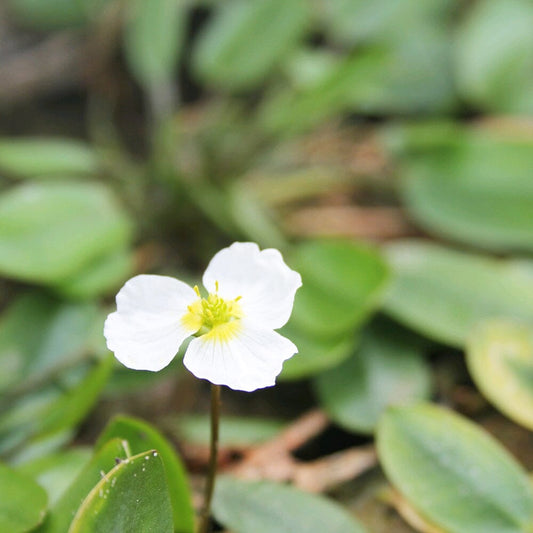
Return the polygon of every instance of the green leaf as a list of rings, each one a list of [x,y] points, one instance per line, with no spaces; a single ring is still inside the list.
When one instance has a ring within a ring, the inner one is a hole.
[[[0,499],[0,531],[12,533],[23,533],[37,526],[43,519],[45,514],[47,502],[47,496],[45,490],[29,477],[0,463],[0,493],[2,496]]]
[[[49,505],[52,506],[56,503],[68,487],[89,461],[91,457],[91,453],[89,449],[85,448],[75,448],[64,450],[32,460],[19,467],[19,471],[34,479],[47,491]]]
[[[110,193],[105,187],[92,183],[72,183],[48,182],[22,185],[11,189],[0,196],[0,274],[24,281],[56,284],[82,270],[98,258],[127,245],[131,234],[131,223]]]
[[[110,375],[115,360],[110,356],[99,362],[97,366],[87,374],[81,382],[61,396],[56,401],[38,423],[36,432],[39,436],[60,431],[67,428],[75,426],[82,421],[97,401]]]
[[[30,292],[18,297],[0,319],[0,361],[5,373],[0,380],[0,390],[18,384],[28,388],[34,383],[44,380],[60,368],[81,360],[86,356],[92,326],[97,317],[97,308],[93,303],[81,304],[66,303],[37,292]]]
[[[483,319],[510,317],[533,324],[533,277],[513,267],[513,263],[456,251],[435,245],[414,241],[404,241],[387,246],[387,254],[393,273],[393,279],[385,298],[384,310],[400,322],[435,340],[459,347],[464,346],[467,336],[475,325]]]
[[[420,25],[407,32],[403,32],[399,38],[370,46],[340,57],[336,62],[330,61],[324,65],[323,56],[317,56],[319,71],[314,83],[282,88],[272,92],[260,109],[259,120],[264,128],[277,134],[289,134],[305,132],[342,113],[353,111],[382,115],[389,113],[416,113],[447,110],[454,105],[455,95],[451,72],[450,41],[445,31],[438,26],[429,28]],[[286,66],[294,71],[299,65],[288,61]],[[292,79],[298,79],[298,71],[290,73]],[[418,76],[423,71],[424,77]]]
[[[364,335],[360,347],[350,358],[340,365],[318,376],[315,381],[319,401],[334,421],[348,430],[365,433],[373,433],[383,411],[390,405],[404,404],[427,398],[431,390],[430,371],[423,357],[423,347],[420,341],[391,324],[379,323],[371,325]]]
[[[51,510],[42,526],[38,529],[38,533],[65,533],[68,529],[76,512],[94,486],[109,472],[115,467],[117,460],[123,460],[128,458],[129,454],[125,446],[125,442],[119,439],[113,439],[95,453],[89,462],[78,475]]]
[[[134,259],[132,253],[128,250],[120,249],[97,259],[93,262],[70,278],[62,279],[55,288],[59,292],[71,298],[88,299],[114,292],[125,282],[134,270]]]
[[[285,326],[279,332],[294,342],[298,349],[298,353],[283,363],[283,369],[279,379],[286,380],[293,380],[306,378],[320,373],[325,370],[336,366],[346,359],[354,350],[358,342],[358,335],[354,332],[334,337],[316,337],[306,331],[297,330],[290,322]]]
[[[222,447],[246,447],[264,442],[276,436],[283,428],[285,424],[281,421],[267,418],[252,418],[229,416],[222,416],[220,420],[220,429],[219,442]],[[210,421],[209,416],[200,416],[180,416],[179,418],[166,420],[166,426],[175,433],[178,438],[192,444],[209,446],[210,440]]]
[[[431,24],[437,22],[442,23],[456,4],[455,0],[426,0],[422,2],[415,0],[375,0],[370,3],[365,0],[329,0],[323,4],[324,21],[330,34],[339,42],[348,45],[354,45],[362,42],[389,39],[394,35],[400,33],[406,34],[406,26],[410,29],[422,23]]]
[[[165,478],[165,468],[157,451],[148,451],[120,462],[114,469],[107,473],[91,491],[79,509],[69,529],[69,533],[108,533],[141,531],[146,532],[173,533],[172,510]]]
[[[213,511],[217,520],[236,533],[291,533],[306,533],[323,530],[329,533],[364,533],[364,529],[354,518],[341,507],[323,497],[312,495],[284,485],[271,482],[247,482],[224,476],[217,480],[213,505]]]
[[[485,397],[504,413],[516,422],[528,428],[533,430],[533,328],[510,322],[493,320],[480,325],[472,331],[467,343],[467,362],[469,370],[476,384]]]
[[[126,58],[132,71],[140,83],[146,87],[154,87],[160,83],[171,80],[177,67],[177,62],[181,51],[185,30],[185,11],[182,0],[134,0],[129,2],[127,8],[124,41]]]
[[[42,440],[57,434],[61,434],[73,428],[82,421],[97,401],[109,377],[114,361],[113,357],[109,356],[97,363],[94,369],[86,370],[85,365],[63,374],[53,385],[38,389],[32,394],[22,396],[4,412],[0,415],[0,452],[7,454],[16,452],[24,457],[25,453],[22,447],[26,445],[38,447]]]
[[[291,259],[291,266],[302,275],[303,285],[297,292],[291,322],[291,326],[316,337],[320,335],[332,337],[353,332],[354,328],[364,322],[377,307],[388,274],[386,265],[378,252],[368,247],[348,241],[331,241],[309,241],[296,249]]]
[[[155,428],[143,421],[129,417],[118,416],[111,421],[100,436],[95,446],[96,451],[100,449],[106,442],[112,438],[118,437],[127,441],[132,454],[137,454],[148,450],[155,449],[163,462],[174,518],[174,532],[179,533],[190,533],[194,532],[195,521],[188,482],[185,470],[179,458],[170,444]]]
[[[33,138],[13,139],[5,138],[0,140],[0,170],[8,174],[28,178],[55,178],[59,176],[67,177],[80,175],[95,174],[99,168],[99,158],[92,148],[83,142],[70,139],[46,138]]]
[[[413,506],[428,520],[450,533],[524,533],[530,530],[533,517],[533,491],[526,473],[499,443],[473,423],[447,410],[435,406],[422,404],[415,406],[393,408],[386,412],[379,424],[377,444],[380,460],[388,477]]]
[[[86,14],[82,2],[69,0],[48,0],[44,2],[40,0],[9,0],[9,5],[14,14],[21,23],[27,26],[32,26],[44,30],[49,30],[65,28],[82,25],[86,22]]]
[[[473,4],[470,12],[459,29],[457,41],[457,79],[459,87],[464,95],[474,103],[496,111],[520,114],[531,114],[533,110],[533,33],[531,29],[533,22],[533,5],[530,0],[509,0],[502,2],[495,0],[483,0]]]
[[[200,35],[193,59],[193,66],[200,76],[212,85],[229,89],[249,89],[261,82],[278,63],[293,50],[306,31],[309,20],[309,9],[306,3],[299,0],[255,0],[249,1],[233,0],[219,5],[214,17]]]
[[[448,131],[446,138],[438,133],[437,144],[420,149],[412,155],[406,157],[402,170],[401,191],[410,214],[425,228],[438,234],[466,243],[499,251],[518,249],[533,251],[533,220],[530,214],[533,210],[533,184],[529,170],[533,164],[533,139],[496,133],[471,131],[455,128]]]
[[[317,78],[316,83],[305,87],[301,90],[285,89],[272,93],[259,110],[259,119],[264,129],[280,134],[287,133],[297,133],[310,129],[348,109],[355,100],[364,101],[374,96],[378,91],[382,91],[383,81],[383,70],[388,58],[387,52],[381,49],[373,48],[360,54],[352,54],[343,58],[336,64],[331,65],[323,74]]]

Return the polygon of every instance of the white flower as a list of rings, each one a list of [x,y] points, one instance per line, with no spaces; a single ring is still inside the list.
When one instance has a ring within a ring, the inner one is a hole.
[[[202,299],[199,289],[171,277],[152,275],[139,275],[127,281],[116,297],[117,311],[109,315],[105,323],[104,332],[108,347],[122,364],[131,369],[158,371],[168,365],[186,338],[195,335],[186,349],[184,364],[196,377],[237,390],[250,391],[274,385],[276,376],[281,372],[283,362],[298,351],[292,342],[275,331],[287,322],[291,314],[296,291],[301,285],[301,276],[285,264],[279,251],[272,249],[260,250],[256,243],[235,243],[216,254],[207,267],[202,280],[209,295]]]

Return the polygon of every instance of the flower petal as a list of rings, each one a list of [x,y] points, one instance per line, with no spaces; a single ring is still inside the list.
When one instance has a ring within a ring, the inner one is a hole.
[[[217,281],[219,285],[219,295],[225,299],[234,299],[241,296],[239,303],[247,320],[255,322],[257,326],[267,329],[277,329],[284,325],[290,317],[294,301],[295,292],[302,284],[300,275],[286,265],[279,251],[274,249],[267,249],[260,251],[256,243],[234,243],[229,247],[222,250],[215,255],[209,264],[203,276],[203,284],[209,292],[215,292]]]
[[[184,359],[184,364],[196,377],[207,380],[214,384],[227,386],[235,390],[250,391],[274,385],[276,376],[281,372],[283,362],[297,352],[297,348],[291,341],[272,330],[258,329],[244,323],[241,329],[230,339],[223,339],[216,336],[204,335],[192,340],[187,349]]]
[[[117,294],[117,311],[109,315],[104,326],[104,334],[109,349],[114,352],[116,358],[127,367],[132,369],[158,371],[168,365],[185,339],[193,333],[181,320],[187,311],[187,306],[198,298],[194,290],[184,283],[171,277],[151,275],[139,275],[129,280]]]

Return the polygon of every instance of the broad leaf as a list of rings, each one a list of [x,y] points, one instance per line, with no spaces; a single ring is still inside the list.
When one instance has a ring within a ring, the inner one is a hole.
[[[119,248],[124,248],[130,240],[131,223],[108,190],[101,185],[79,182],[71,183],[50,182],[22,185],[11,189],[0,196],[0,274],[26,281],[56,284],[82,270],[95,260]]]
[[[459,347],[463,346],[469,333],[476,324],[484,319],[505,317],[514,318],[533,324],[533,277],[514,267],[513,263],[456,251],[442,247],[417,241],[406,241],[387,246],[387,254],[394,276],[384,301],[384,309],[402,323],[433,339]]]
[[[420,341],[391,324],[379,323],[373,325],[365,332],[360,346],[350,358],[338,366],[319,375],[315,381],[316,389],[320,402],[334,421],[349,430],[372,434],[383,411],[390,405],[404,404],[427,398],[431,389],[429,368],[423,357],[423,347]]]
[[[14,301],[0,320],[0,359],[5,375],[0,383],[0,390],[8,385],[12,386],[18,383],[26,388],[51,376],[59,368],[68,366],[80,361],[87,356],[88,342],[93,325],[98,315],[96,307],[93,303],[81,304],[66,303],[37,292],[23,294]],[[20,383],[23,377],[24,383]]]
[[[67,532],[74,516],[78,509],[89,493],[97,483],[101,481],[103,475],[105,475],[115,467],[117,460],[123,460],[127,459],[129,453],[125,447],[124,442],[119,439],[113,439],[100,449],[92,458],[79,474],[56,504],[52,508],[43,525],[38,529],[38,533],[63,533]]]
[[[72,176],[92,174],[96,173],[99,167],[99,158],[92,148],[82,142],[71,139],[43,138],[36,138],[8,139],[0,139],[0,170],[6,173],[28,178],[55,178],[59,176]]]
[[[200,33],[194,57],[194,66],[199,75],[210,84],[230,89],[247,89],[255,86],[295,47],[307,28],[309,9],[306,3],[299,0],[255,0],[249,1],[233,0],[220,5],[214,17],[208,24],[204,31]]]
[[[290,324],[301,331],[316,336],[320,335],[332,337],[353,332],[354,328],[364,322],[378,305],[388,274],[387,267],[379,253],[371,248],[346,241],[316,241],[305,243],[296,249],[291,259],[291,266],[302,275],[303,285],[296,294],[294,309]]]
[[[91,457],[91,451],[87,448],[72,448],[41,457],[28,462],[19,467],[19,471],[35,479],[45,489],[48,495],[49,506],[53,506],[63,494],[67,488],[86,465]]]
[[[506,321],[490,321],[480,325],[471,332],[467,344],[467,361],[470,372],[476,384],[486,398],[513,420],[533,430],[533,328]]]
[[[116,291],[131,275],[134,269],[134,261],[132,253],[128,250],[123,249],[119,249],[104,256],[100,257],[72,276],[66,279],[62,279],[56,287],[57,292],[72,298],[81,299],[87,299]]]
[[[533,22],[533,4],[528,0],[482,0],[472,4],[471,11],[460,28],[457,41],[457,78],[459,87],[466,98],[477,104],[496,111],[529,115],[533,110],[533,33],[531,29]]]
[[[177,62],[181,49],[185,31],[185,11],[182,0],[133,0],[127,4],[125,32],[125,51],[128,62],[138,81],[146,87],[155,88],[158,83],[171,80],[177,68]]]
[[[311,531],[328,531],[328,533],[364,533],[364,529],[354,518],[341,507],[325,498],[303,492],[285,485],[269,482],[247,482],[227,477],[222,477],[217,480],[213,505],[213,511],[217,520],[236,533],[273,533],[307,533]]]
[[[401,191],[411,215],[427,229],[459,241],[496,250],[533,250],[533,220],[530,215],[533,210],[533,184],[529,170],[533,165],[533,138],[498,134],[494,132],[480,132],[450,128],[445,138],[442,132],[435,131],[437,144],[423,147],[411,155],[407,154],[402,169]],[[408,138],[409,132],[403,134]]]
[[[83,502],[69,528],[68,533],[106,533],[144,531],[142,532],[173,533],[172,511],[163,463],[157,451],[149,451],[134,456],[120,462],[97,483]]]
[[[273,438],[283,429],[284,425],[283,421],[267,418],[249,417],[221,416],[219,442],[221,446],[229,447],[236,446],[248,446],[260,443]],[[168,419],[165,424],[179,439],[189,443],[208,447],[210,442],[210,416],[192,416],[181,416],[176,419]]]
[[[192,506],[190,492],[185,470],[177,454],[169,443],[154,427],[143,421],[129,417],[119,416],[112,420],[100,436],[96,444],[96,451],[111,439],[118,437],[127,441],[132,454],[138,454],[155,448],[163,462],[174,518],[174,532],[179,533],[194,533],[194,511]]]
[[[442,408],[422,404],[417,406],[392,408],[383,416],[378,429],[378,451],[381,463],[391,481],[409,501],[425,518],[450,533],[524,533],[530,530],[533,517],[533,489],[526,473],[498,442],[470,421]]]
[[[283,380],[295,380],[310,377],[338,365],[353,353],[359,341],[358,335],[353,331],[340,336],[330,337],[316,337],[306,331],[297,329],[290,322],[280,332],[296,344],[299,352],[283,363],[283,369],[279,378]]]
[[[47,502],[47,496],[45,490],[29,477],[0,463],[0,493],[2,496],[0,499],[0,531],[12,533],[23,533],[37,526],[43,519],[45,514]]]

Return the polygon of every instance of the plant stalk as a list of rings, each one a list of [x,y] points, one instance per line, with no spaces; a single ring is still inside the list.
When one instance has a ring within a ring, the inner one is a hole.
[[[219,431],[220,405],[221,386],[217,385],[211,384],[211,424],[210,457],[204,496],[204,502],[200,518],[200,523],[198,533],[209,533],[210,529],[210,525],[211,503],[214,490],[216,475],[218,459]]]

